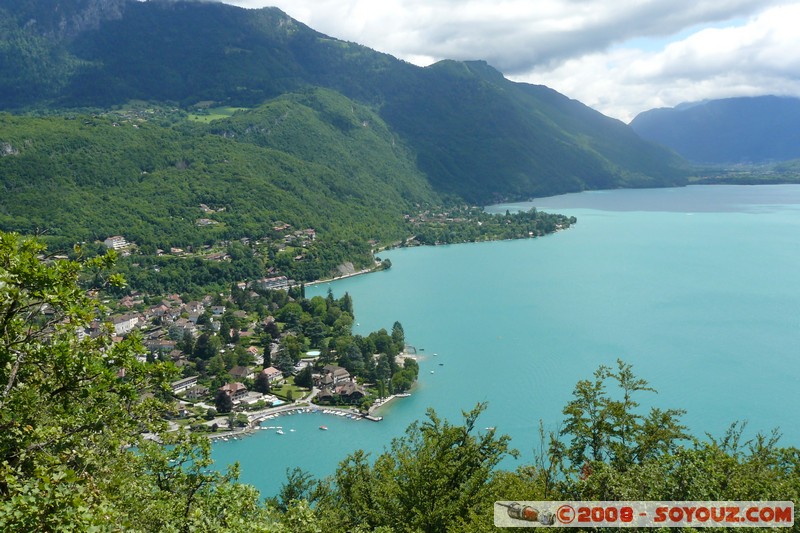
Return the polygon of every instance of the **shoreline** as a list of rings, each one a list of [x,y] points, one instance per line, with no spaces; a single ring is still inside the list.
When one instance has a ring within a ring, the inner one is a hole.
[[[305,288],[306,287],[328,283],[361,275],[379,271],[382,270],[377,267],[373,268],[363,269],[356,272],[345,274],[331,278],[322,279],[304,283]]]
[[[399,393],[397,394],[393,394],[383,399],[382,401],[380,400],[371,406],[369,410],[369,414],[372,415],[372,413],[380,409],[385,406],[393,400],[400,398],[404,398],[412,396],[410,393]]]
[[[483,240],[462,241],[451,243],[417,244],[409,246],[401,246],[398,242],[373,250],[373,257],[378,253],[406,247],[410,248],[430,246],[435,247],[462,244],[478,244],[486,242],[492,242],[511,241],[533,239],[545,237],[570,229],[572,225],[565,228],[559,228],[551,232],[536,236],[513,237]],[[298,287],[302,285],[306,287],[328,283],[362,275],[377,272],[384,270],[380,264],[376,264],[374,267],[362,269],[362,270],[329,278],[320,279],[293,285],[293,287]]]

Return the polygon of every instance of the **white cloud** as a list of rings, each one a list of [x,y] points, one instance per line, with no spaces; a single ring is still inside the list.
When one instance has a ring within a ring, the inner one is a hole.
[[[359,43],[423,66],[440,59],[484,59],[513,79],[548,85],[605,113],[627,121],[639,111],[695,99],[762,94],[800,94],[797,88],[800,75],[800,33],[795,28],[800,16],[800,3],[796,0],[614,0],[410,0],[224,0],[243,7],[274,5],[316,30],[338,38]],[[666,44],[672,35],[675,41],[657,50],[637,49],[643,39]]]
[[[621,48],[602,53],[590,54],[563,62],[552,68],[539,68],[514,78],[520,81],[542,83],[581,101],[609,115],[628,121],[639,112],[655,107],[673,106],[682,102],[706,99],[769,94],[800,96],[800,34],[794,29],[800,17],[800,3],[771,8],[735,27],[702,29],[655,52]]]

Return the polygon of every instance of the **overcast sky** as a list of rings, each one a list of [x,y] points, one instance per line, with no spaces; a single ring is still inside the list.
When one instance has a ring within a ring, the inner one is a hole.
[[[424,67],[440,59],[484,59],[512,80],[546,85],[626,123],[638,113],[656,107],[670,107],[685,101],[770,94],[800,96],[800,1],[767,0],[223,0],[230,4],[251,8],[275,5],[292,17],[329,36],[362,44]]]

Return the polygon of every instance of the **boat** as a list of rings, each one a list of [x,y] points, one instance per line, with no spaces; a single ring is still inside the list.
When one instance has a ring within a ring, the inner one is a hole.
[[[434,374],[434,370],[431,370],[430,373],[433,374]]]
[[[277,434],[282,435],[284,434],[283,430],[279,429],[276,432]]]
[[[328,430],[327,426],[323,425],[322,425],[318,427],[320,428],[318,429],[323,430]]]
[[[288,431],[292,432],[295,432],[296,430],[293,428]]]
[[[439,366],[444,366],[444,363],[439,363]]]

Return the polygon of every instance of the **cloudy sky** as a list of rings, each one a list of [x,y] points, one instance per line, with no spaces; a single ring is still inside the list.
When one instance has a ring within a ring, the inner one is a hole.
[[[292,17],[327,35],[362,44],[422,66],[444,59],[484,59],[512,80],[547,85],[608,115],[628,122],[639,112],[656,107],[670,107],[686,101],[769,94],[800,96],[800,1],[770,0],[223,0],[230,4],[251,8],[276,5]]]

